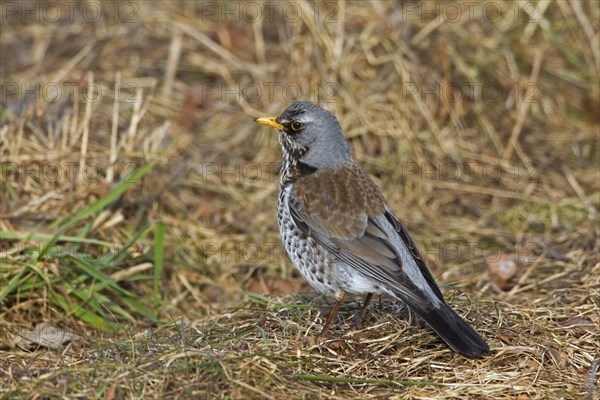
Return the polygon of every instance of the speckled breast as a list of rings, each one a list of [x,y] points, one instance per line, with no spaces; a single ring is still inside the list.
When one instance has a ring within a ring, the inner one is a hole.
[[[327,296],[335,297],[337,287],[332,278],[333,257],[311,237],[304,234],[296,225],[290,214],[289,203],[289,197],[291,194],[291,185],[284,186],[282,184],[279,191],[278,208],[278,225],[283,244],[291,260],[305,280],[317,291]]]

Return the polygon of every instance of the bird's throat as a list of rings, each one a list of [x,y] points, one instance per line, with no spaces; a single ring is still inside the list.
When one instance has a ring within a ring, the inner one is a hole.
[[[291,183],[302,176],[311,174],[315,172],[317,168],[300,161],[304,155],[308,152],[308,148],[301,146],[288,137],[284,134],[280,134],[280,142],[283,153],[283,162],[281,172],[281,182],[285,185]]]

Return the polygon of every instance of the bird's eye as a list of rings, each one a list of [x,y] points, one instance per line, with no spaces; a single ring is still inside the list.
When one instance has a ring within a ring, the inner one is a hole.
[[[303,128],[303,124],[301,122],[297,121],[292,121],[290,125],[291,130],[295,132],[297,132]]]

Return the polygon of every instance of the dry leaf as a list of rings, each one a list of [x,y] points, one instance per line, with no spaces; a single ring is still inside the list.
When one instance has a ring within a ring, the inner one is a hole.
[[[512,342],[509,336],[505,335],[499,335],[498,338],[500,340],[504,343],[508,345],[512,345]]]
[[[112,400],[116,398],[116,383],[113,383],[112,385],[108,387],[107,391],[105,393],[104,400]]]
[[[557,350],[553,348],[548,348],[548,352],[552,361],[556,364],[556,366],[560,368],[564,368],[566,365],[566,355],[558,350]]]
[[[265,284],[265,283],[263,279],[258,279],[255,277],[251,277],[250,280],[250,284],[246,290],[251,293],[254,293],[264,295],[269,295],[271,294],[269,289]]]
[[[310,346],[314,346],[320,344],[322,338],[318,337],[319,336],[308,335],[301,338],[301,341],[304,342]]]
[[[486,265],[492,281],[496,286],[503,290],[507,289],[507,284],[512,277],[516,274],[517,266],[514,260],[515,255],[502,253],[498,256],[486,258]]]
[[[46,323],[39,323],[33,331],[24,329],[17,333],[12,343],[13,347],[20,347],[29,350],[34,349],[40,346],[53,349],[60,349],[69,344],[70,342],[82,339],[79,335],[60,329]]]
[[[301,340],[309,346],[320,346],[325,347],[331,350],[338,350],[347,343],[345,340],[340,338],[329,338],[322,336],[316,336],[310,335],[302,338]]]

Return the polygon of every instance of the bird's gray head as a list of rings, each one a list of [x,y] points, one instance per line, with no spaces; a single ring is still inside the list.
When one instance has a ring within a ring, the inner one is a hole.
[[[337,168],[352,161],[352,154],[348,143],[344,137],[339,122],[330,112],[310,102],[296,102],[291,105],[278,117],[257,118],[257,122],[276,128],[280,133],[280,141],[285,158],[292,163],[300,163],[318,171],[322,171],[332,168]]]

